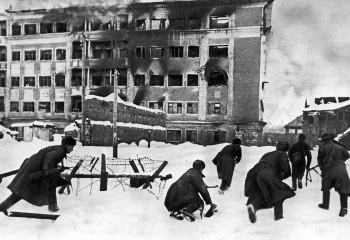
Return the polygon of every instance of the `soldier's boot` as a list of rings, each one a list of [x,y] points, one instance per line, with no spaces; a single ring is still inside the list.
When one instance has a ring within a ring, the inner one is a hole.
[[[301,179],[298,179],[298,188],[301,189],[303,188],[302,181]]]
[[[297,189],[297,179],[294,177],[292,177],[292,187],[293,191],[296,191]]]
[[[256,216],[256,211],[253,205],[254,204],[248,204],[247,206],[248,216],[251,223],[255,223],[257,219]]]
[[[49,201],[48,210],[52,212],[56,212],[60,210],[59,209],[57,205],[57,202],[56,191],[55,187],[50,187],[49,190]]]
[[[283,202],[279,202],[275,204],[274,207],[274,213],[275,221],[277,221],[283,218]]]
[[[341,217],[345,217],[343,216],[347,215],[348,200],[348,196],[344,194],[340,194],[340,203],[341,207],[339,215]]]
[[[323,202],[317,206],[320,206],[318,207],[323,209],[325,210],[328,210],[329,209],[330,197],[330,191],[323,191]]]
[[[12,194],[0,204],[0,211],[4,213],[7,217],[8,213],[8,209],[18,202],[19,201],[22,199],[18,196],[14,194]]]

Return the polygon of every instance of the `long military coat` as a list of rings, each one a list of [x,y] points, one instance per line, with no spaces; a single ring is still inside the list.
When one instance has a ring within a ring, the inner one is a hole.
[[[310,145],[309,145],[303,141],[298,141],[292,145],[288,152],[288,156],[292,166],[292,177],[293,177],[301,179],[304,175],[306,167],[306,162],[305,157],[307,157],[308,164],[312,163],[311,162],[312,157],[311,153],[311,149]],[[300,153],[302,158],[299,162],[295,162],[293,158],[293,155],[298,152]]]

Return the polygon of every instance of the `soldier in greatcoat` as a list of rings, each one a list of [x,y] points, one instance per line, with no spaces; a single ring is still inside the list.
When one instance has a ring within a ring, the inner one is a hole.
[[[340,198],[340,209],[339,216],[343,217],[347,215],[348,199],[348,195],[350,195],[350,181],[346,167],[345,162],[349,157],[349,152],[345,149],[337,144],[332,142],[332,136],[325,132],[322,136],[322,143],[319,148],[317,158],[319,166],[322,172],[321,174],[322,180],[322,186],[321,190],[323,193],[323,202],[318,206],[321,208],[327,210],[329,209],[330,195],[330,191],[333,187],[339,194]]]
[[[276,147],[277,150],[264,154],[260,160],[252,169],[248,171],[245,183],[245,196],[248,197],[247,206],[249,219],[252,223],[256,223],[256,211],[274,207],[274,215],[276,221],[283,218],[283,201],[296,195],[295,193],[283,180],[291,176],[291,172],[287,154],[286,153],[290,145],[286,142],[279,142]]]
[[[70,136],[62,138],[61,145],[56,145],[43,148],[38,152],[25,160],[22,164],[16,176],[8,186],[12,193],[11,195],[0,204],[0,210],[6,215],[8,215],[8,209],[22,199],[33,205],[38,206],[48,205],[49,211],[56,212],[58,211],[56,192],[56,187],[66,185],[70,183],[60,176],[60,172],[64,171],[63,160],[68,153],[72,152],[74,147],[76,144],[76,140]],[[62,161],[62,166],[57,165]]]
[[[241,144],[241,140],[238,138],[234,138],[236,139],[233,139],[232,143],[224,147],[215,157],[212,161],[216,166],[217,168],[218,178],[221,179],[221,182],[219,190],[219,194],[223,194],[231,185],[233,174],[236,164],[240,162],[242,155]]]

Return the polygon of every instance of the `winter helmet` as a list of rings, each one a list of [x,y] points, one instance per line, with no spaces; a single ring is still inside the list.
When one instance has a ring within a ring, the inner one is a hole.
[[[289,149],[289,144],[290,143],[286,142],[281,141],[283,142],[278,142],[276,146],[276,150],[287,152]]]
[[[232,140],[232,144],[241,144],[241,139],[237,138],[235,138]]]
[[[299,141],[302,141],[306,139],[306,135],[302,133],[301,134],[300,133],[298,137]]]
[[[328,133],[324,133],[321,138],[323,142],[327,142],[331,140],[332,140],[332,136]]]
[[[64,137],[63,137],[61,141],[61,145],[70,145],[75,146],[76,144],[76,140],[71,136],[66,136]]]
[[[203,170],[205,168],[205,164],[204,161],[197,159],[199,160],[195,160],[193,163],[193,167],[194,169]]]

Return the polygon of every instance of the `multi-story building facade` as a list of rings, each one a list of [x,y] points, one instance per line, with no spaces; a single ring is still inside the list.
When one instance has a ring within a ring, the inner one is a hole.
[[[0,18],[0,116],[7,125],[16,122],[32,120],[47,120],[56,124],[59,128],[82,116],[84,96],[94,91],[114,92],[114,71],[118,71],[118,92],[125,96],[126,100],[151,108],[162,109],[166,114],[167,142],[191,141],[201,144],[210,144],[230,141],[236,136],[241,137],[246,144],[255,144],[260,139],[263,127],[263,93],[265,70],[266,31],[268,30],[271,14],[272,1],[264,0],[247,0],[187,1],[170,1],[147,3],[132,1],[106,7],[72,7],[64,9],[18,11],[7,10]]]

